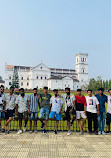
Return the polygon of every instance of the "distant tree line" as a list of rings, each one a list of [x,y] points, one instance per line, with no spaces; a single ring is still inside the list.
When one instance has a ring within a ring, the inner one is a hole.
[[[91,78],[89,82],[88,88],[94,90],[92,91],[97,91],[100,87],[104,88],[106,91],[110,89],[111,87],[111,79],[109,80],[101,80],[103,79],[99,76],[98,75],[97,79]]]

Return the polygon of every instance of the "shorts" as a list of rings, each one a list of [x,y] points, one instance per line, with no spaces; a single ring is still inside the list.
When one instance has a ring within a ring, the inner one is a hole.
[[[49,117],[49,119],[53,119],[55,116],[56,114],[56,120],[59,120],[57,121],[61,120],[61,114],[57,114],[56,112],[51,111]]]
[[[86,119],[86,115],[85,115],[84,111],[76,111],[76,119],[79,120],[80,120],[81,116],[83,118],[81,119]]]
[[[30,115],[30,121],[37,121],[38,117],[38,112],[31,112]]]
[[[2,111],[0,111],[0,120],[4,118],[5,116],[4,112]]]
[[[11,116],[12,118],[15,112],[15,110],[7,110],[5,114],[5,119],[8,120]]]
[[[44,119],[47,120],[48,120],[49,116],[49,108],[41,108],[40,111],[39,115],[39,119],[43,118],[44,113],[45,115]]]
[[[72,113],[71,113],[70,114],[70,110],[72,109],[72,107],[68,107],[66,112],[65,113],[65,120],[71,120],[71,114],[73,115],[74,116],[75,115],[76,117],[76,110],[75,112],[74,107]]]
[[[26,111],[22,113],[18,113],[18,119],[21,120],[25,118],[28,118],[28,112]]]
[[[106,122],[107,125],[110,125],[111,121],[111,114],[109,113],[107,113],[107,117]]]

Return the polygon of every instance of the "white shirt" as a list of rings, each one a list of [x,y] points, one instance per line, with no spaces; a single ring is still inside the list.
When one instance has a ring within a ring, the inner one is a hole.
[[[24,94],[26,95],[23,97],[20,95],[17,96],[16,101],[15,103],[18,104],[18,112],[21,113],[22,113],[28,110],[27,105],[27,103],[29,99],[28,95]]]
[[[52,96],[50,100],[50,102],[52,105],[51,111],[56,112],[58,115],[59,113],[61,108],[61,104],[63,104],[62,97],[57,96],[59,97]]]
[[[63,98],[65,103],[65,113],[67,111],[67,107],[72,107],[73,105],[73,101],[75,101],[76,100],[74,95],[71,94],[69,99],[68,97],[67,99],[67,94],[62,95]]]
[[[89,97],[90,96],[86,96],[87,108],[86,112],[87,111],[93,113],[97,113],[97,106],[96,108],[97,104],[99,104],[99,102],[95,96]]]
[[[5,96],[6,106],[6,110],[14,110],[16,98],[16,95],[14,93],[11,97],[10,94],[6,94]]]
[[[110,113],[111,115],[111,96],[109,94],[108,99],[107,105],[108,103],[107,109],[107,113]]]

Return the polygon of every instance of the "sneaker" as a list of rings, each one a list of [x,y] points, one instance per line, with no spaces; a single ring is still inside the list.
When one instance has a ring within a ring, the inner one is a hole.
[[[23,127],[23,132],[26,132],[26,127]]]
[[[34,132],[31,130],[28,132],[31,134]]]
[[[106,132],[102,131],[102,135],[105,135],[105,133]]]
[[[79,131],[81,132],[78,134],[83,135],[83,131]]]
[[[71,131],[70,130],[67,132],[67,136],[71,135]]]
[[[106,134],[110,134],[110,131],[106,131]]]
[[[35,130],[34,132],[36,135],[37,131],[37,130]]]
[[[1,129],[2,133],[5,133],[5,129],[3,128]]]
[[[100,132],[99,130],[98,135],[101,135],[101,131]]]
[[[45,123],[42,123],[41,128],[42,130],[45,125]]]
[[[98,132],[96,131],[93,132],[95,133],[93,134],[98,135]]]
[[[20,130],[16,133],[18,134],[22,134],[22,130]]]
[[[54,130],[54,133],[57,134],[57,130]]]
[[[93,133],[89,131],[88,130],[88,134],[91,135]]]
[[[6,130],[6,134],[11,134],[9,133],[11,132]]]
[[[45,128],[43,131],[44,135],[45,134],[47,133]]]

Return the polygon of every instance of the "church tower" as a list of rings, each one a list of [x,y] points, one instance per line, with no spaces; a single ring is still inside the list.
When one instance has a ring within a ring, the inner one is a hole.
[[[77,53],[79,54],[76,54],[76,72],[78,76],[79,84],[79,88],[85,89],[85,88],[88,84],[88,54],[81,53]]]

